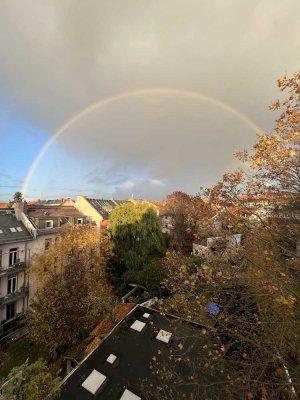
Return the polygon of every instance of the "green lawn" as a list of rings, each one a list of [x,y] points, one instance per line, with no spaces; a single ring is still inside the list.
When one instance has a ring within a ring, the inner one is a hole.
[[[28,359],[30,363],[31,363],[41,358],[47,359],[47,354],[44,349],[37,345],[27,336],[25,336],[14,343],[10,345],[6,351],[0,353],[0,359],[4,361],[4,366],[0,370],[0,380],[6,377],[9,373],[11,369],[24,363]]]

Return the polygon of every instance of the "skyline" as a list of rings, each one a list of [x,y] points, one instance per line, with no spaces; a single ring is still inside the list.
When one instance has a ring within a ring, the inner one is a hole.
[[[37,5],[35,1],[22,2],[4,0],[1,6],[0,21],[0,48],[5,57],[1,64],[0,131],[2,146],[2,157],[0,163],[0,199],[4,201],[12,198],[14,192],[23,188],[25,179],[38,155],[61,127],[92,104],[114,97],[118,98],[81,117],[51,144],[37,165],[27,186],[26,199],[38,198],[73,197],[77,194],[104,197],[129,197],[133,192],[135,197],[161,198],[175,190],[194,193],[202,186],[209,186],[238,165],[231,153],[254,144],[256,131],[237,115],[241,112],[262,130],[271,131],[277,115],[267,110],[267,105],[281,97],[275,82],[284,73],[291,74],[299,68],[300,34],[297,23],[300,7],[298,1],[255,1],[245,5],[235,1],[215,1],[208,4],[202,1],[167,1],[163,5],[158,2],[127,1],[127,7],[120,9],[117,2],[92,1],[80,6],[70,2],[48,1]],[[198,93],[203,99],[179,95],[181,91]],[[233,114],[217,103],[236,109],[238,114]],[[136,95],[124,96],[127,92],[140,92]],[[169,92],[160,88],[171,88]]]

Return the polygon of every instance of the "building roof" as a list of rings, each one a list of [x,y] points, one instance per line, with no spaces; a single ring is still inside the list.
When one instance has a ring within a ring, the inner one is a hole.
[[[93,371],[97,371],[107,379],[99,381],[99,388],[96,395],[97,400],[117,400],[128,397],[122,397],[127,389],[138,397],[131,397],[145,399],[142,387],[150,389],[150,384],[155,384],[155,376],[151,365],[154,360],[159,360],[162,365],[174,365],[175,369],[179,370],[186,382],[191,371],[181,359],[180,356],[188,356],[192,361],[199,348],[195,345],[195,337],[201,347],[208,342],[207,335],[201,334],[203,326],[190,323],[181,319],[160,314],[158,311],[138,305],[118,324],[96,349],[73,370],[63,383],[59,400],[91,400],[95,397],[81,385],[88,379],[91,380]],[[178,391],[187,394],[189,389],[183,385]],[[150,390],[147,394],[147,399],[154,399]],[[208,371],[204,371],[202,375],[207,375]]]
[[[29,206],[26,213],[29,218],[41,218],[48,219],[46,218],[65,217],[85,217],[85,215],[73,206],[51,206],[53,207],[48,206],[32,205],[34,206]]]
[[[22,222],[17,220],[17,219],[12,211],[0,211],[0,244],[23,241],[31,240],[32,238],[31,234],[28,231]]]
[[[118,206],[123,204],[127,202],[126,200],[117,200],[113,199],[109,200],[102,199],[88,198],[86,196],[86,199],[90,204],[103,218],[104,219],[108,219],[109,215],[110,212]]]

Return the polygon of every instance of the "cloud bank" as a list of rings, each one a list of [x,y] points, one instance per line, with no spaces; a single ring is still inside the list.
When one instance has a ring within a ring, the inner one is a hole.
[[[137,88],[156,87],[170,87],[191,90],[213,96],[239,109],[264,129],[271,130],[275,118],[267,109],[267,105],[278,97],[276,79],[285,72],[291,73],[299,68],[300,40],[299,20],[300,4],[298,0],[256,0],[249,2],[234,0],[168,0],[164,1],[128,0],[117,1],[91,0],[87,1],[55,0],[34,1],[2,0],[0,8],[0,49],[1,53],[0,82],[2,96],[13,108],[13,114],[33,121],[51,134],[70,117],[96,100]],[[109,192],[116,196],[128,196],[133,192],[138,197],[161,197],[175,189],[195,192],[201,185],[210,185],[225,171],[235,166],[231,151],[253,144],[256,133],[241,120],[221,109],[203,101],[158,94],[146,96],[140,96],[111,104],[85,117],[65,132],[58,141],[66,156],[45,170],[46,181],[54,185],[60,174],[71,166],[66,187],[78,187],[79,180],[82,190]],[[34,182],[31,190],[36,190],[38,183]]]

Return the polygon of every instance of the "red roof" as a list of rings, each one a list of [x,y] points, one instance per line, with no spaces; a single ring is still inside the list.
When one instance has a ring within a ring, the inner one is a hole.
[[[107,229],[109,225],[109,220],[103,220],[101,221],[100,222],[100,228],[103,229]]]

